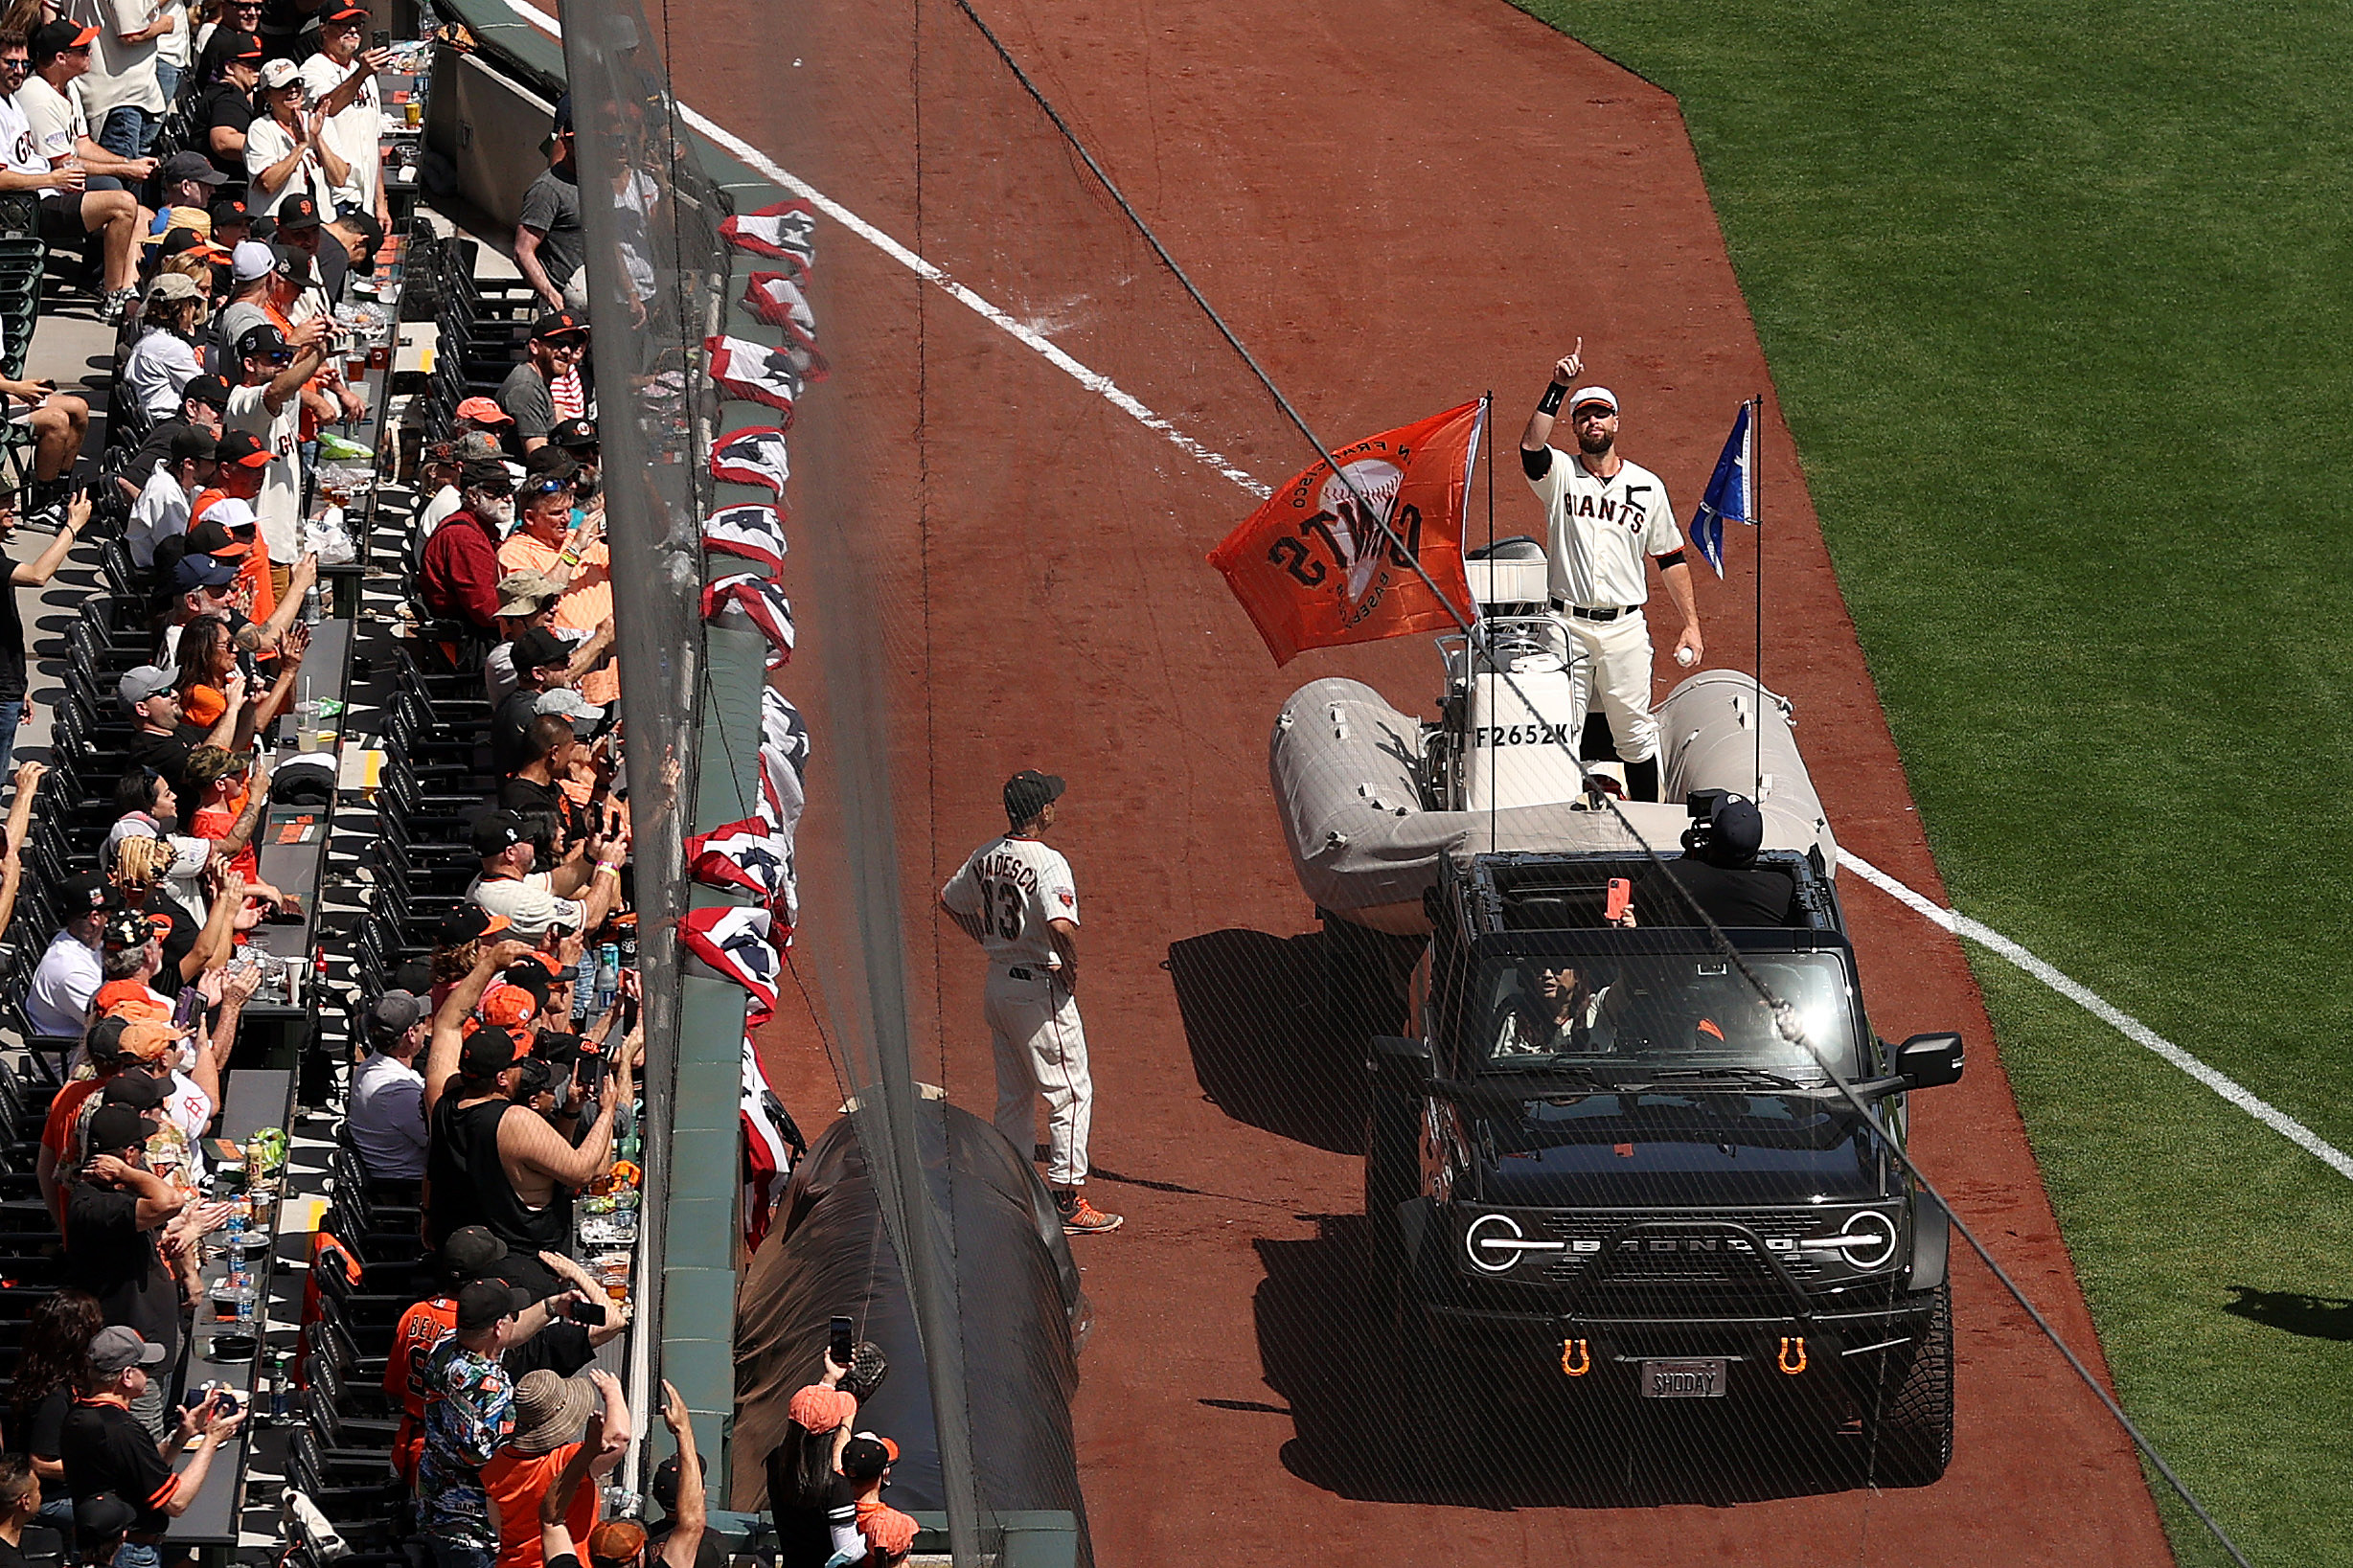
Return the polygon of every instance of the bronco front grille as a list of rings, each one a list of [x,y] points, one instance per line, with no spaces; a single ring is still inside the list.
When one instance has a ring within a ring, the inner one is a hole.
[[[1619,1284],[1753,1282],[1768,1269],[1743,1237],[1706,1227],[1716,1224],[1744,1227],[1757,1235],[1793,1281],[1816,1279],[1822,1271],[1814,1257],[1796,1251],[1798,1240],[1817,1231],[1819,1216],[1784,1210],[1712,1212],[1674,1216],[1700,1223],[1673,1233],[1638,1233],[1620,1241],[1611,1281]],[[1627,1227],[1668,1216],[1653,1214],[1563,1214],[1544,1216],[1545,1236],[1567,1242],[1570,1250],[1548,1262],[1542,1272],[1547,1283],[1564,1284],[1578,1279],[1609,1244],[1611,1237]]]

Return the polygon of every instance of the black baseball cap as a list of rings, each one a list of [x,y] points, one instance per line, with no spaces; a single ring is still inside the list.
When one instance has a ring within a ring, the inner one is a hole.
[[[86,914],[119,907],[121,899],[107,877],[95,873],[81,873],[69,877],[59,886],[59,903],[66,919],[71,920]]]
[[[86,1547],[127,1532],[139,1517],[138,1511],[112,1491],[101,1491],[74,1499],[74,1513],[76,1528],[86,1538],[82,1544]],[[160,1352],[154,1359],[161,1361]]]
[[[504,462],[496,459],[478,458],[467,460],[461,466],[459,480],[461,489],[494,495],[509,495],[513,488],[512,474]]]
[[[441,1249],[440,1260],[443,1270],[452,1281],[463,1282],[495,1278],[494,1269],[510,1256],[510,1250],[502,1239],[484,1226],[472,1225],[453,1230]]]
[[[148,1117],[141,1110],[126,1104],[102,1105],[89,1121],[84,1141],[84,1152],[89,1155],[106,1154],[144,1145],[152,1129]]]
[[[318,227],[323,221],[315,199],[307,193],[288,195],[279,206],[275,214],[278,231],[282,233]],[[301,252],[291,252],[301,257],[306,270],[309,259]]]
[[[140,910],[122,908],[110,914],[104,925],[103,941],[109,950],[126,951],[144,946],[155,938],[156,932],[148,916]]]
[[[174,431],[170,443],[169,454],[170,461],[211,460],[215,457],[217,438],[201,427],[192,426],[186,429]]]
[[[265,322],[251,328],[241,334],[238,342],[239,358],[264,357],[292,352],[291,347],[277,325]]]
[[[513,667],[519,677],[538,669],[568,666],[573,655],[573,645],[544,627],[531,627],[514,639],[512,650]]]
[[[52,57],[67,50],[87,46],[98,37],[98,29],[60,18],[46,24],[34,31],[29,39],[30,53],[36,61]]]
[[[102,1104],[125,1105],[142,1113],[159,1109],[165,1102],[167,1085],[162,1079],[144,1073],[120,1073],[107,1079],[102,1094]]]
[[[161,176],[166,185],[186,180],[194,180],[216,187],[228,183],[228,176],[222,173],[201,152],[180,151],[173,154],[163,163]]]
[[[217,440],[213,455],[219,464],[260,468],[271,460],[271,452],[253,432],[245,430],[232,430],[223,433]],[[252,334],[248,333],[240,343],[250,340]]]
[[[496,915],[470,901],[453,906],[443,918],[437,933],[437,944],[443,947],[454,947],[507,930],[511,923],[505,917]]]
[[[541,315],[534,324],[530,335],[534,340],[544,340],[560,336],[584,335],[589,331],[589,324],[584,318],[567,310],[558,310]]]
[[[188,533],[186,549],[193,555],[205,555],[230,558],[248,555],[252,548],[250,540],[239,540],[217,517],[209,517]]]
[[[1711,816],[1709,839],[1714,857],[1725,864],[1740,867],[1753,862],[1762,844],[1763,827],[1761,812],[1755,802],[1745,796],[1727,793],[1716,805]]]
[[[214,203],[208,211],[217,234],[220,228],[248,222],[250,215],[242,201],[230,200]]]
[[[512,1317],[532,1304],[529,1294],[501,1281],[476,1280],[462,1287],[456,1298],[456,1328],[462,1333],[478,1332],[503,1319]]]
[[[515,845],[531,841],[532,835],[519,813],[510,810],[500,809],[489,812],[475,823],[471,836],[474,852],[485,857],[500,853]]]
[[[1003,788],[1003,802],[1010,822],[1016,827],[1036,817],[1044,806],[1060,798],[1065,792],[1066,784],[1062,777],[1044,774],[1034,769],[1025,769],[1009,779]]]
[[[130,1023],[126,1017],[109,1015],[92,1027],[84,1041],[85,1052],[93,1062],[105,1069],[118,1069],[139,1058],[122,1050],[122,1035]]]
[[[583,418],[563,420],[551,428],[550,440],[554,445],[569,450],[584,450],[598,446],[600,443],[596,421]]]
[[[891,1447],[881,1439],[866,1434],[852,1437],[841,1452],[840,1468],[842,1475],[854,1481],[873,1480],[881,1476],[896,1457]]]
[[[229,387],[220,376],[206,375],[192,378],[183,389],[182,402],[200,402],[217,409],[224,409],[229,397]]]
[[[512,1032],[497,1026],[483,1024],[467,1035],[461,1048],[459,1071],[461,1077],[475,1082],[487,1080],[514,1066],[525,1055],[520,1044]]]

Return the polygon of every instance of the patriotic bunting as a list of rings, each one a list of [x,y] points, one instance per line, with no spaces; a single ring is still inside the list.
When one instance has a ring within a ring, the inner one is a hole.
[[[788,430],[803,376],[794,364],[795,351],[771,347],[729,336],[716,336],[706,339],[705,347],[710,358],[710,375],[723,396],[760,403],[782,412]]]
[[[779,587],[754,572],[731,575],[711,583],[703,591],[701,608],[706,621],[738,614],[749,620],[769,641],[772,650],[765,664],[772,670],[789,662],[795,640],[790,605]]]
[[[788,843],[794,839],[805,804],[805,789],[803,781],[787,760],[764,746],[761,752],[762,798],[759,808],[761,820],[766,823],[774,833]]]
[[[775,1011],[782,963],[771,938],[771,917],[766,909],[750,906],[689,910],[680,926],[687,950],[723,976],[747,989],[755,1021],[764,1020]]]
[[[797,776],[804,776],[811,746],[807,726],[797,709],[780,691],[768,686],[763,692],[763,749],[780,752]]]
[[[765,898],[773,910],[790,887],[792,847],[788,839],[773,835],[762,819],[754,817],[722,826],[708,833],[689,836],[685,848],[690,875],[709,886],[744,890]]]
[[[766,1079],[752,1041],[747,1034],[742,1055],[741,1112],[745,1166],[743,1219],[747,1246],[756,1251],[767,1229],[784,1190],[781,1178],[788,1174],[798,1156],[807,1153],[807,1141]]]
[[[728,435],[712,452],[710,466],[714,477],[724,482],[766,487],[782,501],[790,471],[784,429],[773,427],[748,427]]]
[[[803,200],[788,200],[753,213],[730,216],[719,226],[721,237],[741,250],[787,262],[796,276],[806,277],[813,265],[814,207]]]
[[[792,343],[807,352],[816,365],[821,366],[814,317],[799,285],[788,276],[774,273],[752,273],[742,304],[758,321],[783,330]],[[813,381],[825,378],[822,368],[811,371],[807,378]]]
[[[764,569],[764,575],[774,577],[780,570],[788,548],[782,516],[774,506],[748,504],[726,508],[705,520],[701,537],[706,549],[751,561]]]

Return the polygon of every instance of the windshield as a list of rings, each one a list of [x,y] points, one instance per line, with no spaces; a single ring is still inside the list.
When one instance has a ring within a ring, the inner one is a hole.
[[[1769,1009],[1736,968],[1719,957],[1685,953],[1611,955],[1564,954],[1486,960],[1471,997],[1486,1072],[1579,1071],[1614,1082],[1769,1075],[1805,1083],[1825,1082],[1821,1064],[1849,1079],[1862,1077],[1845,968],[1834,953],[1750,953],[1746,961],[1772,993],[1793,1005],[1815,1051],[1781,1038]]]

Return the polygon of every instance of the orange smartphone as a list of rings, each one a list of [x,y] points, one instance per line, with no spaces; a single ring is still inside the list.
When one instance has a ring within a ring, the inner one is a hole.
[[[1631,881],[1625,878],[1611,878],[1608,885],[1608,900],[1606,908],[1606,920],[1613,923],[1622,919],[1631,907]]]

